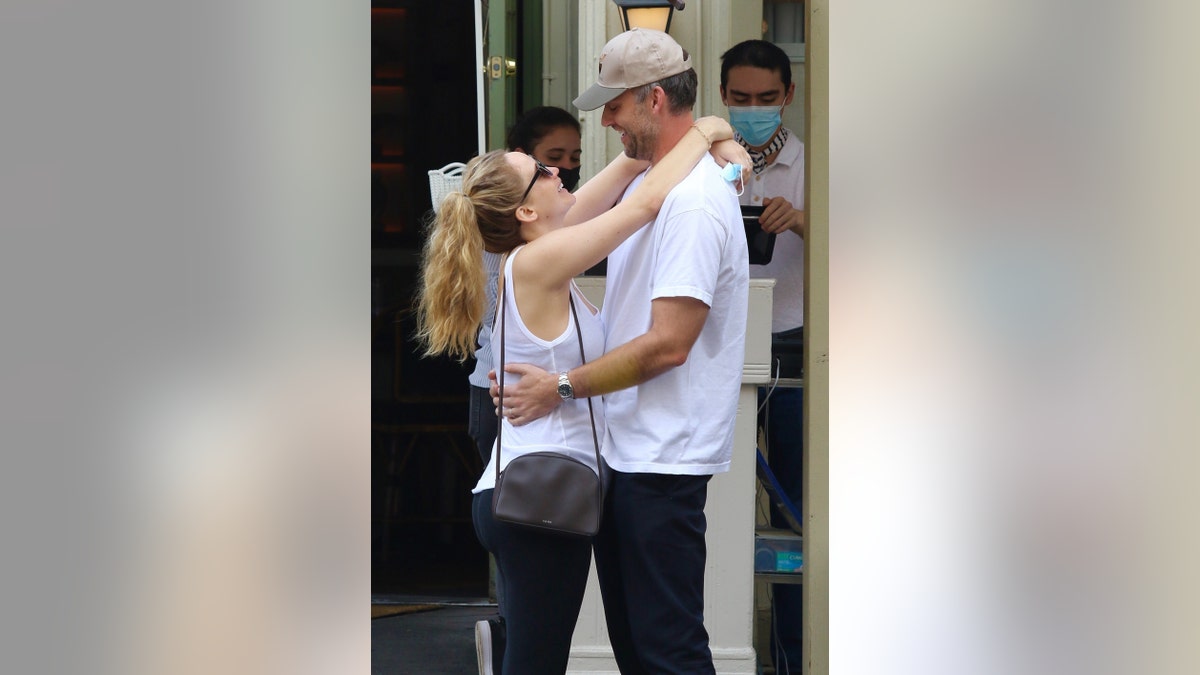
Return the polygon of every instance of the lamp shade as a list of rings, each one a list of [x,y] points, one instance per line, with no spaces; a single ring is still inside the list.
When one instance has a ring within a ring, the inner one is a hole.
[[[634,28],[645,28],[668,32],[673,12],[677,8],[682,9],[684,3],[677,0],[613,0],[618,7],[623,32]]]

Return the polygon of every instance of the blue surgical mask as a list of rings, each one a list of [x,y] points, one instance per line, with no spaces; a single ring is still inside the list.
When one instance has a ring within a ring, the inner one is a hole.
[[[746,142],[755,147],[765,145],[771,138],[776,130],[781,124],[781,114],[782,106],[729,106],[729,112],[731,125]]]
[[[742,165],[734,163],[729,163],[724,166],[721,171],[721,175],[723,179],[731,184],[736,191],[737,196],[741,196],[744,191],[744,185],[741,180]]]

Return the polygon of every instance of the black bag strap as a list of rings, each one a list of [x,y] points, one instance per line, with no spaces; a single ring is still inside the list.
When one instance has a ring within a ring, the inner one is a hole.
[[[501,443],[504,418],[503,413],[505,346],[506,303],[504,298],[507,258],[501,262],[501,272],[498,293],[498,303],[505,303],[500,305],[500,344],[501,350],[500,361],[497,372],[499,390],[497,412],[496,463],[495,484],[499,484],[501,469]],[[574,282],[572,281],[568,290],[569,303],[577,332],[581,359],[581,363],[586,363],[581,328],[574,299]],[[602,476],[602,462],[594,416],[594,410],[591,397],[587,397],[597,465],[597,473]],[[601,503],[603,503],[604,481],[601,479]]]
[[[588,404],[597,463],[597,472],[598,476],[602,476],[602,460],[600,452],[597,431],[595,423],[592,397],[588,396],[587,399]],[[569,290],[569,296],[570,306],[577,330],[581,360],[581,365],[586,362],[583,346],[583,340],[575,302],[573,290]],[[602,479],[601,484],[601,503],[603,503],[603,497],[604,483]],[[571,282],[572,289],[574,288],[574,281]]]

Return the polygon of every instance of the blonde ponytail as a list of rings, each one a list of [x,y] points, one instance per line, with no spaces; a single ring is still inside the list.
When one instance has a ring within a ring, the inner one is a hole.
[[[485,300],[484,291],[485,278],[482,256],[482,240],[477,227],[474,209],[468,197],[460,192],[451,192],[443,201],[424,250],[424,261],[417,305],[418,339],[424,344],[426,356],[448,354],[463,362],[473,354],[477,330],[481,323]]]
[[[504,151],[493,151],[470,161],[464,172],[462,191],[448,194],[441,205],[424,248],[420,286],[417,295],[417,336],[423,345],[425,356],[447,354],[463,362],[474,354],[477,333],[482,322],[486,295],[482,251],[501,253],[509,251],[522,243],[515,214],[523,187],[517,171],[504,160]]]

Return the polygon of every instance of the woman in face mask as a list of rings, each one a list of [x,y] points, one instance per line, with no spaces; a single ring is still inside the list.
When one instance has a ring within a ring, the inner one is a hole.
[[[510,150],[527,154],[547,166],[559,168],[558,176],[568,191],[574,191],[579,181],[581,148],[581,127],[579,121],[565,109],[549,106],[532,108],[519,118],[509,132],[506,145]]]

